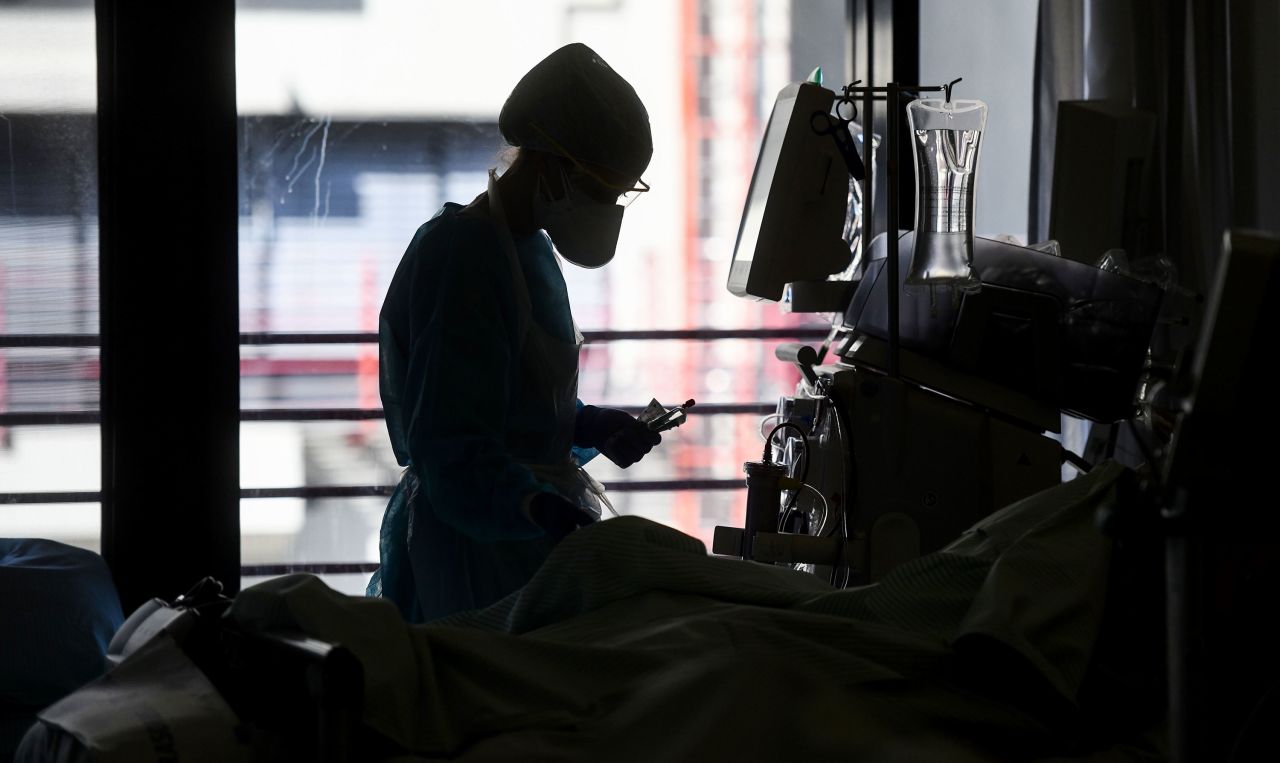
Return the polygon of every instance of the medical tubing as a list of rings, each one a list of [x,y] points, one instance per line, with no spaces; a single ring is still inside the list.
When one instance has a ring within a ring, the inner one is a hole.
[[[809,455],[807,449],[807,440],[808,434],[797,424],[790,422],[781,422],[772,429],[766,439],[761,461],[768,463],[772,462],[770,451],[774,435],[779,431],[786,428],[794,429],[799,434],[802,448],[803,466],[799,481],[803,483],[807,478],[809,462]],[[792,491],[792,495],[784,511],[783,520],[794,509],[798,496],[799,491]]]
[[[761,418],[758,428],[758,433],[761,439],[767,442],[768,438],[764,431],[764,428],[767,422],[781,418],[783,414],[777,413],[772,413]]]
[[[848,549],[849,534],[848,529],[848,511],[850,505],[855,505],[858,493],[857,470],[856,454],[853,447],[852,438],[847,449],[847,468],[849,476],[847,500],[841,503],[840,510],[841,529],[842,539],[841,550],[837,560],[837,564],[833,565],[829,582],[834,586],[836,573],[842,562],[845,569],[845,575],[841,587],[846,587],[851,577],[851,570],[848,559],[844,557]],[[839,408],[833,406],[832,411],[837,429],[843,433],[851,433],[847,420],[847,415]]]
[[[802,452],[800,458],[803,465],[800,476],[789,475],[803,484],[807,478],[809,463],[809,456],[806,443],[802,448]],[[799,494],[799,489],[791,490],[791,495],[784,510],[784,517],[795,510]]]
[[[824,509],[824,515],[829,514],[829,505],[824,495],[815,487],[802,481],[792,495],[796,495],[800,492],[799,488],[804,488],[812,491],[822,502]],[[794,510],[793,506],[789,506],[784,513],[779,522],[779,532],[783,531],[786,522],[790,515]]]
[[[781,422],[772,429],[766,438],[761,460],[767,463],[772,463],[772,460],[770,451],[774,435],[779,431],[786,428],[794,429],[803,440],[808,436],[801,427],[791,422]]]
[[[835,579],[837,570],[844,569],[844,577],[839,587],[843,588],[847,587],[852,571],[845,556],[848,545],[847,513],[842,510],[841,515],[842,541],[836,565],[833,565],[830,581],[831,585],[835,585]]]
[[[621,516],[606,496],[602,494],[599,497],[603,505],[609,512],[612,516],[616,518]]]
[[[800,487],[809,489],[822,501],[824,508],[824,512],[829,511],[829,505],[823,494],[818,489],[811,485],[803,482]]]

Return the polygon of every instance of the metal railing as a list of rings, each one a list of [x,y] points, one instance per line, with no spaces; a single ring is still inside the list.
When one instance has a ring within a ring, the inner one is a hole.
[[[382,409],[344,408],[272,408],[252,409],[241,409],[240,418],[241,422],[298,422],[379,420],[385,417]],[[0,427],[43,426],[72,426],[100,424],[101,417],[99,411],[0,413]],[[773,412],[774,404],[765,402],[749,403],[699,404],[696,409],[699,415],[732,415],[765,414]],[[621,406],[620,408],[634,414],[644,409],[640,406]]]
[[[666,330],[607,330],[583,332],[586,343],[604,343],[622,341],[713,341],[739,339],[825,339],[828,328],[721,329],[699,328]],[[299,422],[380,420],[385,417],[382,409],[347,408],[253,408],[240,410],[241,422]],[[241,488],[241,500],[282,498],[311,499],[389,497],[395,485],[333,485],[271,488]],[[369,332],[241,332],[240,346],[260,346],[378,343],[378,334]],[[617,492],[711,491],[744,489],[745,483],[741,478],[718,479],[635,480],[606,483],[606,490]],[[101,414],[97,410],[59,411],[0,412],[0,428],[36,426],[80,426],[101,424]],[[370,573],[378,567],[375,563],[334,563],[243,564],[242,576],[264,576],[303,572],[323,574]],[[92,348],[100,346],[100,337],[95,334],[0,334],[0,348]],[[87,503],[102,501],[101,491],[53,491],[45,492],[0,492],[0,505]],[[774,412],[775,404],[767,402],[698,404],[698,415],[762,415]],[[642,407],[623,407],[636,414]]]
[[[795,328],[735,329],[696,328],[692,329],[610,330],[583,331],[584,339],[588,344],[621,341],[683,340],[690,341],[713,341],[735,339],[822,339],[828,334],[828,328]],[[374,332],[240,332],[240,346],[266,346],[312,344],[376,344],[379,336]],[[0,334],[0,349],[13,348],[91,348],[100,346],[99,334],[65,333],[29,334]]]

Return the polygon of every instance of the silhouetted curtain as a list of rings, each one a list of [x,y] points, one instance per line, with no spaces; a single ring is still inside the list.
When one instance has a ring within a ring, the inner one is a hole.
[[[1132,255],[1167,254],[1178,267],[1183,285],[1196,289],[1205,285],[1221,248],[1222,234],[1231,221],[1232,190],[1229,4],[1204,0],[1041,0],[1035,69],[1031,183],[1028,228],[1030,240],[1047,239],[1058,102],[1065,100],[1104,100],[1124,102],[1157,116],[1157,132],[1148,189],[1148,250]]]

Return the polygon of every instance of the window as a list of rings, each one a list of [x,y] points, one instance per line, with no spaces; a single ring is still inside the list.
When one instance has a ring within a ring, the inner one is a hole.
[[[481,192],[504,147],[495,122],[509,89],[535,62],[569,40],[586,41],[635,86],[650,112],[656,152],[646,177],[654,189],[627,210],[616,260],[599,271],[565,268],[575,318],[590,340],[581,357],[580,398],[593,404],[642,408],[652,396],[669,405],[694,397],[699,413],[642,463],[623,472],[599,458],[588,470],[607,485],[618,512],[646,515],[709,541],[714,525],[741,520],[742,486],[741,462],[759,457],[759,418],[794,388],[799,374],[773,358],[771,342],[752,339],[691,340],[679,332],[760,329],[822,331],[821,321],[782,314],[777,306],[736,300],[724,288],[732,246],[764,122],[779,88],[820,65],[839,73],[843,60],[844,2],[626,0],[620,3],[420,2],[367,1],[354,13],[272,13],[242,1],[237,18],[238,104],[241,122],[241,329],[248,343],[242,348],[242,557],[248,574],[276,574],[297,565],[340,562],[360,569],[328,581],[346,591],[360,591],[374,563],[385,490],[400,477],[378,409],[376,320],[387,285],[413,232],[447,200],[466,202]]]
[[[980,161],[975,217],[976,234],[988,237],[1004,234],[1026,240],[1031,152],[1035,47],[1038,11],[1036,3],[1002,3],[989,0],[960,4],[936,0],[924,0],[920,5],[920,71],[922,84],[944,83],[961,76],[965,80],[956,86],[954,98],[984,100],[989,108]]]
[[[0,536],[49,538],[95,550],[99,548],[100,523],[97,493],[100,489],[98,362],[98,287],[95,32],[92,0],[0,7],[0,505]]]

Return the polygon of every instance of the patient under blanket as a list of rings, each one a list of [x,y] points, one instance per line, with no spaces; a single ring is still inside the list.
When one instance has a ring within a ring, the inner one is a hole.
[[[613,518],[575,533],[561,543],[528,585],[491,607],[422,626],[407,626],[389,601],[339,595],[313,576],[291,575],[248,588],[239,595],[227,614],[246,630],[289,629],[348,647],[364,668],[364,725],[393,748],[425,760],[558,760],[847,759],[863,761],[1160,760],[1162,755],[1158,640],[1147,648],[1156,678],[1149,679],[1128,650],[1104,644],[1117,606],[1115,578],[1118,553],[1094,525],[1096,511],[1132,473],[1106,463],[1086,475],[996,512],[944,549],[902,566],[874,585],[838,591],[814,576],[779,567],[707,556],[702,543],[663,525],[633,517]],[[93,747],[94,740],[54,705],[41,718]],[[1115,642],[1138,638],[1129,628]]]

